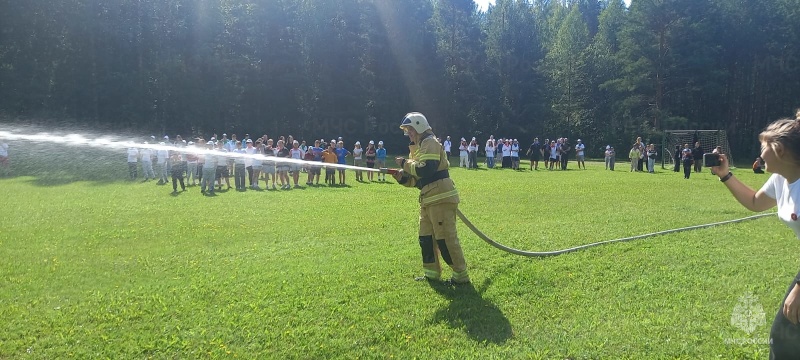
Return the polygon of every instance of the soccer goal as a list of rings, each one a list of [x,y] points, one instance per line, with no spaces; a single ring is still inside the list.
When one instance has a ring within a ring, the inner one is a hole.
[[[726,131],[722,130],[664,130],[664,138],[662,142],[662,154],[665,154],[662,158],[662,168],[674,165],[675,148],[677,144],[682,150],[685,144],[689,144],[693,148],[695,143],[699,141],[705,154],[713,151],[715,147],[722,146],[722,153],[725,154],[732,168],[734,163],[731,153]]]

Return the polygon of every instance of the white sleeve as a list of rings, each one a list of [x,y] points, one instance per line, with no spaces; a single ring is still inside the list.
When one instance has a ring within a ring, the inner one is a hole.
[[[778,178],[779,174],[772,174],[765,184],[762,186],[761,190],[768,196],[773,199],[777,199],[777,188],[779,179]]]

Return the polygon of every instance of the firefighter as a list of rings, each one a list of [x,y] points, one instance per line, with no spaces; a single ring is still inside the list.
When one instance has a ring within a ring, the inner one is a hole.
[[[451,279],[445,281],[448,285],[465,284],[470,282],[462,249],[457,235],[456,224],[456,213],[459,201],[458,193],[448,173],[449,163],[443,147],[437,140],[423,113],[411,112],[403,118],[400,127],[410,139],[408,158],[398,157],[395,162],[401,169],[393,174],[398,183],[407,187],[415,187],[420,190],[419,243],[421,248],[424,274],[414,280],[441,280],[440,256],[452,269],[453,273]]]

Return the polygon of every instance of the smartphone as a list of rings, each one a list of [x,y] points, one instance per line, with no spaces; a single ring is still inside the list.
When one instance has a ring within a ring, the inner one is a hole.
[[[703,165],[704,167],[708,167],[719,166],[720,164],[720,156],[719,154],[711,153],[705,153],[703,156]]]

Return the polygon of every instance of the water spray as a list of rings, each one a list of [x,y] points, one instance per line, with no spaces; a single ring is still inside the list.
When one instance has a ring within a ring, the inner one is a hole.
[[[58,143],[71,146],[83,146],[122,149],[131,148],[176,151],[181,153],[208,154],[233,158],[246,157],[257,159],[263,162],[296,164],[371,172],[376,172],[393,175],[399,172],[399,169],[389,168],[371,168],[349,165],[319,162],[288,158],[278,158],[261,154],[243,154],[204,149],[197,147],[178,147],[171,145],[140,143],[120,140],[114,137],[105,136],[94,139],[89,139],[79,134],[57,135],[46,133],[40,133],[32,135],[15,134],[7,131],[0,131],[0,139]],[[527,257],[546,257],[559,255],[602,245],[641,239],[674,233],[745,221],[775,215],[775,213],[765,213],[732,220],[692,226],[655,232],[641,235],[591,243],[575,247],[560,250],[539,252],[521,250],[509,247],[493,240],[477,228],[458,208],[456,215],[474,234],[492,246],[506,252]]]

